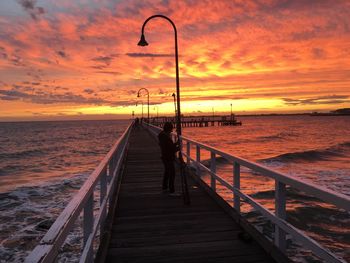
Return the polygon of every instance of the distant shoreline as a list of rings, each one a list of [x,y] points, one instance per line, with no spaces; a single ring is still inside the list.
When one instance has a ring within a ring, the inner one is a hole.
[[[350,114],[346,113],[267,113],[265,114],[235,114],[235,117],[272,117],[277,116],[275,117],[282,116],[305,116],[316,117],[320,116],[324,117],[331,116],[350,116]],[[0,123],[19,123],[40,122],[73,122],[96,121],[125,121],[132,120],[132,118],[122,118],[98,119],[93,118],[89,119],[65,119],[37,120],[33,119],[25,120],[0,120]],[[218,113],[214,116],[231,116],[228,114],[218,114]],[[186,117],[199,117],[196,115],[183,115]],[[167,115],[163,116],[159,116],[159,118],[166,117],[173,117],[173,115]],[[208,114],[208,116],[212,116],[210,115]]]

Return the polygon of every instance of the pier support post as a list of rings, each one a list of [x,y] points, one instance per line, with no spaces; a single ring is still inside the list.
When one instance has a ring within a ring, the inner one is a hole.
[[[216,193],[216,179],[214,175],[215,173],[216,175],[216,154],[213,152],[211,152],[211,158],[210,169],[212,173],[211,176],[211,187]]]
[[[234,181],[233,179],[233,184],[234,188],[238,189],[239,191],[240,187],[240,164],[236,162],[234,162],[233,173]],[[234,207],[236,211],[240,214],[240,198],[238,194],[234,193],[233,192],[234,198]]]
[[[275,181],[275,212],[276,216],[282,219],[286,219],[286,185],[276,180]],[[286,235],[285,231],[276,225],[275,226],[275,245],[283,252],[285,252],[286,248]]]
[[[85,205],[84,210],[83,225],[83,229],[84,237],[83,235],[84,243],[84,247],[86,243],[91,233],[92,233],[94,220],[93,213],[93,202],[94,204],[93,192],[92,192],[89,197]],[[88,253],[87,260],[88,263],[93,262],[93,247],[91,246]]]

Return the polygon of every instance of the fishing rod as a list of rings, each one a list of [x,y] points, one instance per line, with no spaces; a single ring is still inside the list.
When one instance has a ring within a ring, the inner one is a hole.
[[[181,132],[180,134],[178,129],[176,129],[177,133],[177,140],[179,144],[180,149],[179,152],[180,172],[181,182],[181,186],[184,202],[185,205],[190,205],[191,202],[190,199],[189,193],[187,180],[185,170],[186,172],[186,164],[183,159],[182,150],[182,143],[180,140]],[[174,99],[175,118],[175,120],[177,115],[176,100],[176,96],[174,92],[172,95]],[[178,125],[181,125],[181,123],[178,123]]]

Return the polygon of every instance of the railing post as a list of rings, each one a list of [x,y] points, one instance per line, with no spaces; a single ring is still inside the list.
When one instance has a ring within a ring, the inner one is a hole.
[[[234,178],[233,183],[234,188],[238,189],[239,191],[240,187],[240,164],[236,162],[234,162],[233,174]],[[234,193],[233,192],[234,198],[234,207],[236,211],[240,214],[240,198],[238,194]]]
[[[108,168],[104,169],[101,175],[100,182],[100,209],[101,213],[100,230],[100,238],[103,238],[103,234],[107,212],[107,202],[105,202],[105,207],[101,207],[102,203],[105,201],[107,193],[107,169]]]
[[[211,156],[210,169],[212,173],[211,176],[211,187],[216,193],[216,179],[214,175],[213,174],[216,174],[216,156],[215,152],[211,152]]]
[[[275,181],[275,215],[279,218],[284,219],[282,220],[286,219],[286,185],[276,180]],[[286,248],[286,235],[285,231],[276,225],[275,226],[275,245],[283,252],[285,252]]]
[[[186,144],[187,148],[186,146],[187,161],[187,165],[190,165],[190,147],[191,145],[189,141],[187,141],[187,146]]]
[[[109,171],[109,173],[108,173],[111,180],[113,174],[114,168],[114,157],[115,153],[114,153],[111,158],[108,165]]]
[[[93,228],[93,220],[94,222],[93,213],[93,203],[94,201],[93,196],[93,192],[92,192],[89,197],[86,204],[85,203],[84,212],[83,224],[84,242],[84,247],[89,237],[92,232]],[[89,249],[88,255],[87,258],[87,262],[93,262],[93,248],[92,245]]]
[[[197,175],[200,176],[200,166],[199,164],[201,160],[200,146],[198,145],[196,145],[196,154],[197,170]]]

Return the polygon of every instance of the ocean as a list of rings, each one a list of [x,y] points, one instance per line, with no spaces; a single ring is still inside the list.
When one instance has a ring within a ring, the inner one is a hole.
[[[317,116],[298,115],[294,116],[265,116],[243,117],[237,119],[243,122],[243,126],[234,126],[194,128],[185,128],[183,134],[188,137],[222,150],[236,156],[257,162],[277,171],[309,181],[346,195],[350,195],[350,116]],[[303,231],[340,257],[350,262],[350,213],[314,198],[292,188],[287,188],[287,221]],[[241,189],[274,212],[274,180],[268,178],[243,168],[241,178]],[[244,203],[241,210],[246,213],[246,217],[268,236],[272,233],[272,226],[262,217],[253,212],[250,205]],[[308,251],[295,244],[291,244],[288,253],[296,262],[318,262]],[[222,157],[216,159],[218,173],[229,182],[232,183],[232,164],[227,163]],[[232,203],[232,193],[217,183],[218,191],[223,198]],[[210,159],[209,152],[203,151],[201,159],[210,168]],[[202,179],[210,183],[209,175],[204,175]],[[195,157],[195,149],[191,149],[193,159]]]
[[[92,172],[127,126],[130,121],[74,121],[40,122],[0,123],[0,262],[21,262],[45,233],[49,227],[79,188],[87,177]],[[187,136],[240,157],[255,161],[287,174],[307,180],[350,196],[350,116],[270,116],[238,117],[243,126],[184,128],[183,133]],[[288,187],[287,220],[346,260],[350,262],[350,217],[348,212],[342,211]],[[241,186],[243,191],[251,195],[260,202],[273,210],[273,181],[243,169]],[[65,250],[73,252],[65,255],[63,262],[74,262],[74,249],[79,248],[79,233],[73,233],[65,244]],[[250,220],[268,234],[269,224],[253,213],[248,205],[243,205],[242,210]],[[232,181],[232,166],[219,157],[217,163],[217,170],[227,181]],[[293,253],[299,253],[308,262],[308,252],[296,247]],[[219,187],[220,194],[227,200],[232,199],[232,194]],[[209,165],[209,154],[203,151],[202,160]],[[210,180],[204,175],[203,180]]]
[[[124,131],[131,121],[125,120],[115,121],[68,121],[0,123],[0,262],[23,262],[27,255],[40,240],[54,221],[89,175],[93,171]],[[65,245],[65,257],[59,262],[76,262],[75,250],[80,249],[81,244],[79,227],[69,237]]]

